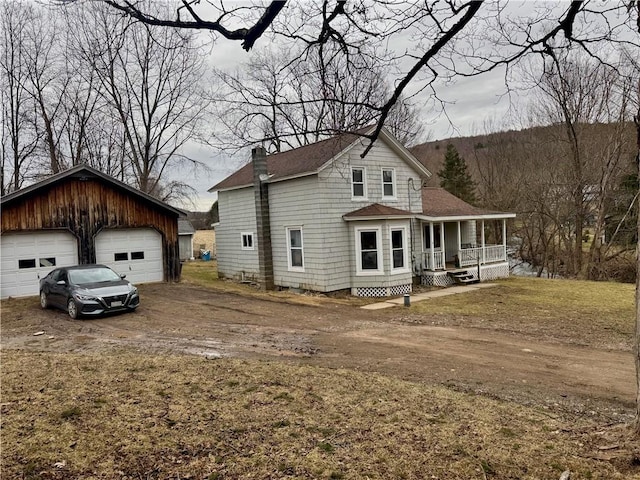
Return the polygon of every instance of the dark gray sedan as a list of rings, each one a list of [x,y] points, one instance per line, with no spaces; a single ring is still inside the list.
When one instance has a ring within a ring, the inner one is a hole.
[[[134,311],[138,306],[140,301],[137,288],[125,279],[125,275],[119,275],[108,267],[103,265],[81,265],[69,267],[57,268],[40,280],[40,301],[42,308],[56,307],[67,311],[70,317],[74,319],[84,316],[95,316],[110,312],[127,311]]]

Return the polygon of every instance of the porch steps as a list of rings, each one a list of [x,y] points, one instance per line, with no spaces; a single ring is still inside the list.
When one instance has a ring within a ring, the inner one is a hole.
[[[478,280],[471,274],[467,271],[449,271],[448,274],[454,280],[456,284],[469,284],[478,282]]]

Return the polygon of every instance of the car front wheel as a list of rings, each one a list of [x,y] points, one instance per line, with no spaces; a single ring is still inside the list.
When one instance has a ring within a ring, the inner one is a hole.
[[[78,317],[78,311],[77,306],[74,300],[73,299],[69,299],[67,306],[68,313],[71,318],[73,319],[77,319]]]
[[[40,304],[42,309],[47,309],[49,306],[48,298],[46,293],[45,291],[41,291],[40,294]]]

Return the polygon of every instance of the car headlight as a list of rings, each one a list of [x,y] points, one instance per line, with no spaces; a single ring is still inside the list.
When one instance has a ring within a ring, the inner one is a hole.
[[[83,301],[97,300],[95,296],[85,294],[75,293],[74,296],[77,299]]]
[[[138,294],[138,290],[137,287],[131,285],[130,288],[130,295],[132,296]]]

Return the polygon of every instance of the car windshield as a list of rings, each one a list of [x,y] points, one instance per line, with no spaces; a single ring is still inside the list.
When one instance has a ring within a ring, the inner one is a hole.
[[[69,270],[68,273],[70,283],[75,284],[84,284],[114,281],[120,280],[120,277],[112,270],[108,268],[86,268],[88,269]]]

